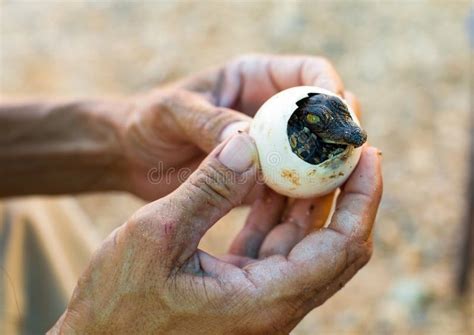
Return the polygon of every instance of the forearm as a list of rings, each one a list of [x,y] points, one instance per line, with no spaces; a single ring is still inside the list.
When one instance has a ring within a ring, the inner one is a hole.
[[[125,167],[120,140],[123,116],[127,111],[126,104],[100,101],[60,101],[56,102],[0,102],[0,197],[31,194],[55,194],[122,189],[121,181]]]

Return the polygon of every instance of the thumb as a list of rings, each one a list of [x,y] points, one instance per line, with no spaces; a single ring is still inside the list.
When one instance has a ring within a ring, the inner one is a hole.
[[[180,264],[191,256],[196,250],[200,240],[208,229],[231,209],[240,204],[246,195],[255,185],[258,167],[256,149],[252,139],[247,133],[240,133],[231,137],[215,149],[180,187],[164,199],[156,201],[157,211],[165,218],[167,227],[159,227],[165,233],[160,235],[164,244],[168,246],[170,260]]]
[[[174,121],[178,124],[180,132],[191,142],[204,151],[209,152],[225,139],[234,134],[239,130],[246,131],[251,120],[249,116],[230,109],[213,105],[201,95],[183,90],[173,90],[165,96],[163,103],[167,112],[171,114]]]

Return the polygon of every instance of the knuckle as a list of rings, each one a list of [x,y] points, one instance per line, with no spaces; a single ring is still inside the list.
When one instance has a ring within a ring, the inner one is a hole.
[[[198,193],[207,200],[207,203],[212,206],[222,208],[223,206],[228,207],[232,207],[236,205],[234,202],[233,191],[230,185],[232,180],[235,176],[232,174],[217,167],[212,164],[209,164],[202,169],[198,170],[196,174],[190,179],[190,183]]]
[[[170,99],[171,90],[156,90],[151,93],[148,97],[150,98],[146,101],[148,101],[149,105],[150,108],[157,111],[162,111]]]
[[[147,208],[148,204],[135,212],[127,221],[122,227],[124,231],[128,234],[132,234],[136,232],[140,227],[148,221]]]
[[[178,125],[179,131],[191,141],[196,143],[202,149],[208,151],[212,150],[218,142],[218,137],[222,129],[228,124],[232,122],[241,120],[243,118],[239,114],[222,107],[217,107],[211,104],[201,96],[195,94],[187,91],[174,89],[163,93],[160,99],[160,109],[171,119],[174,124]]]
[[[166,241],[172,241],[177,232],[177,223],[178,221],[173,213],[173,210],[170,211],[168,206],[160,201],[145,206],[140,209],[123,225],[121,234],[123,234],[128,238],[144,243],[149,242],[156,245],[166,243]]]
[[[161,89],[156,93],[154,95],[153,104],[157,110],[165,111],[176,114],[183,115],[189,114],[192,107],[199,106],[202,100],[202,96],[194,92],[185,89],[177,88],[164,88],[166,89]],[[178,121],[180,121],[178,117]]]
[[[209,115],[198,115],[196,114],[192,121],[194,125],[193,128],[196,133],[203,136],[208,136],[216,133],[216,129],[221,122],[225,115],[226,110],[222,108],[212,108],[212,116],[209,112]]]
[[[373,251],[372,242],[368,241],[363,243],[357,243],[352,241],[347,244],[346,248],[348,256],[348,260],[349,264],[355,264],[356,268],[360,269],[368,263],[372,256]]]
[[[168,109],[173,110],[179,103],[188,99],[191,93],[187,91],[182,89],[178,89],[174,88],[175,89],[166,89],[161,91],[157,96],[156,102],[155,102],[157,106],[161,107],[162,110]]]

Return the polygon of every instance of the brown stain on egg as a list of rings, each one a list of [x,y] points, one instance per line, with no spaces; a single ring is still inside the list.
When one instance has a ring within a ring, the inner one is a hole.
[[[313,169],[307,172],[307,176],[309,176],[310,177],[315,175],[316,173],[316,169]]]
[[[300,179],[299,175],[295,170],[283,169],[281,172],[281,176],[285,179],[292,183],[294,185],[299,186],[300,184]]]
[[[341,170],[337,175],[334,173],[327,177],[330,179],[333,179],[339,176],[340,177],[344,176],[344,174]]]

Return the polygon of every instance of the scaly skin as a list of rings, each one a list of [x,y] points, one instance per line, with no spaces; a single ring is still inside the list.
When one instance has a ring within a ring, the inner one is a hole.
[[[357,147],[365,143],[367,138],[365,131],[360,128],[353,120],[346,106],[336,97],[328,95],[316,93],[309,93],[307,97],[297,102],[298,107],[288,122],[288,136],[293,151],[302,159],[311,164],[318,164],[344,151],[348,144]]]

